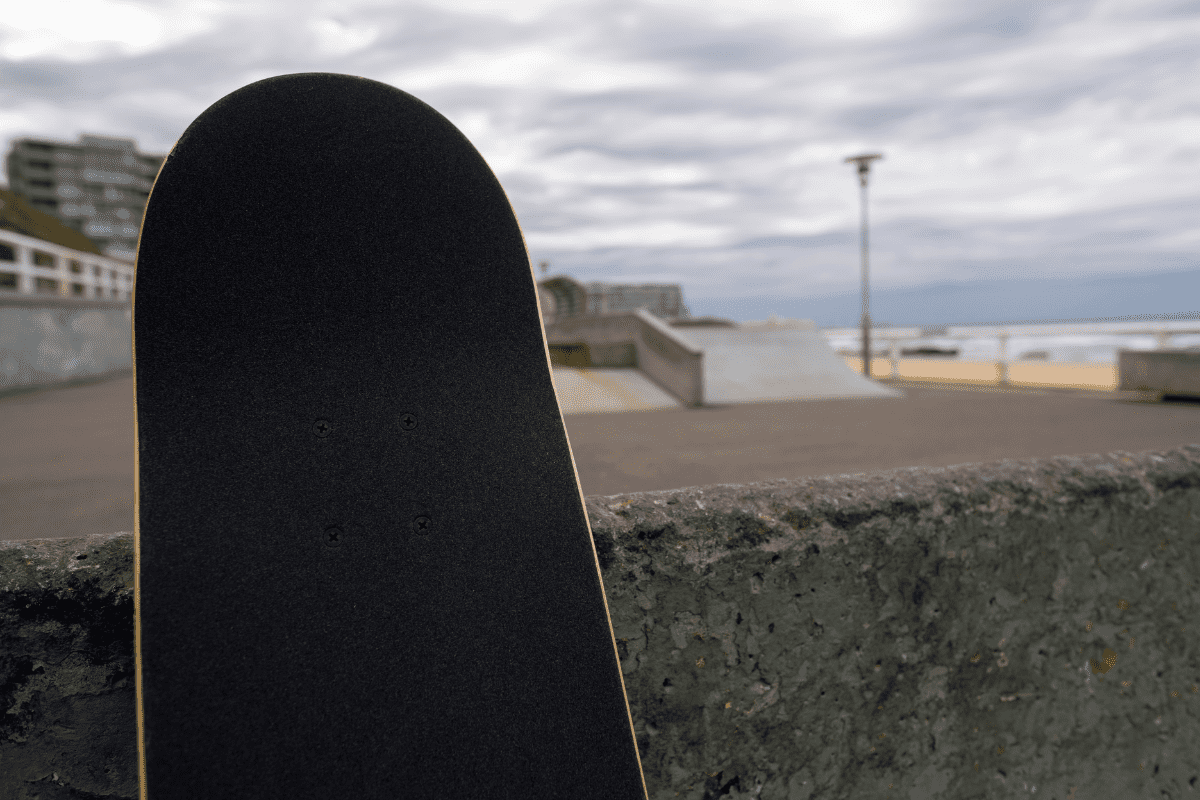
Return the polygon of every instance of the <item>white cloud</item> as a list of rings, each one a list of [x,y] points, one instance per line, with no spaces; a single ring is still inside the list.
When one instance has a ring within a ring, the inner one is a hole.
[[[519,24],[531,23],[556,11],[562,11],[584,4],[567,0],[422,0],[417,7],[435,8],[445,12],[463,13],[495,17]]]
[[[569,231],[525,231],[526,240],[532,246],[544,248],[562,248],[566,249],[628,247],[701,247],[726,244],[727,234],[719,229],[673,221],[654,221],[640,224],[577,227]]]
[[[774,23],[784,20],[794,23],[816,25],[835,35],[852,37],[881,35],[898,31],[915,21],[920,4],[909,0],[704,0],[652,0],[645,5],[661,6],[691,13],[725,27],[739,26],[751,22],[764,21]]]
[[[822,21],[837,33],[850,36],[877,35],[896,32],[916,21],[918,4],[904,0],[806,0],[792,5],[804,16],[811,16]],[[777,6],[785,6],[787,3],[773,3]]]
[[[347,23],[334,18],[318,18],[309,21],[309,27],[316,40],[318,52],[325,56],[345,56],[362,50],[372,44],[379,37],[379,30],[371,25]]]
[[[443,61],[390,73],[389,79],[397,85],[417,91],[457,86],[535,88],[539,91],[590,93],[632,89],[666,88],[682,82],[674,70],[655,64],[608,62],[576,52],[570,41],[553,40],[494,49],[477,49],[458,53]]]
[[[540,161],[542,175],[560,183],[582,183],[590,187],[628,187],[667,186],[700,182],[708,176],[706,170],[697,164],[676,164],[646,163],[595,152],[576,151],[560,156],[543,157]]]
[[[40,58],[51,58],[74,62],[83,62],[115,54],[130,56],[146,53],[215,29],[224,15],[226,7],[214,2],[172,2],[165,5],[111,0],[38,0],[38,2],[16,3],[6,7],[0,22],[0,56],[18,61]]]
[[[197,114],[227,92],[270,75],[315,70],[360,74],[413,92],[457,124],[486,158],[509,193],[535,259],[547,257],[585,279],[672,274],[694,299],[850,290],[857,286],[858,189],[845,156],[862,151],[883,151],[871,182],[872,266],[881,283],[1042,274],[1081,274],[1149,269],[1166,262],[1200,266],[1194,217],[1200,198],[1200,13],[1158,2],[1071,0],[1050,4],[997,0],[964,3],[947,0],[422,0],[261,0],[251,3],[42,0],[0,20],[0,67],[9,99],[0,100],[0,134],[72,138],[80,131],[137,137],[147,149],[165,149]]]

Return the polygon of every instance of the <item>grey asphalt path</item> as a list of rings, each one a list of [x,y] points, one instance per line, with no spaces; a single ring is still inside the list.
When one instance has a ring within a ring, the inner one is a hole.
[[[71,537],[133,530],[133,495],[135,459],[132,377],[128,375],[79,385],[0,395],[0,539]]]
[[[570,440],[585,494],[596,495],[880,470],[914,466],[944,466],[1022,458],[1165,449],[1200,442],[1200,402],[1141,403],[1133,393],[947,386],[885,381],[905,394],[902,398],[861,398],[739,405],[720,408],[659,410],[616,415],[587,414],[566,418]]]
[[[1166,449],[1200,441],[1200,402],[1145,403],[1128,394],[1065,390],[972,388],[896,382],[904,397],[820,400],[566,416],[566,423],[585,496],[918,466],[940,466],[1015,458]],[[133,530],[134,432],[131,377],[127,375],[83,385],[0,396],[0,539],[68,537]]]

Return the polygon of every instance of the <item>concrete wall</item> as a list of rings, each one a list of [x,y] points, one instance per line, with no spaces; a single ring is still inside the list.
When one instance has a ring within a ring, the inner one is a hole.
[[[557,319],[545,327],[548,345],[573,345],[586,343],[591,353],[624,353],[626,345],[633,345],[636,366],[656,383],[686,404],[696,406],[704,404],[703,381],[703,352],[688,341],[670,326],[645,310],[625,313],[588,315]],[[614,365],[611,358],[603,366]]]
[[[1200,349],[1168,349],[1153,351],[1120,350],[1118,354],[1118,386],[1120,390],[1140,391],[1160,398],[1165,395],[1200,397]]]
[[[1047,798],[1089,800],[1200,797],[1200,444],[1161,453],[1126,453],[838,476],[594,498],[587,501],[651,797],[792,800],[851,798]],[[130,534],[0,544],[0,795],[5,799],[136,796],[132,642],[132,543]]]
[[[549,344],[552,365],[579,368],[633,368],[637,366],[636,350],[632,342],[590,345],[584,342],[571,344]]]
[[[0,297],[0,392],[25,387],[53,384],[128,370],[132,367],[131,309],[127,303],[35,297]]]

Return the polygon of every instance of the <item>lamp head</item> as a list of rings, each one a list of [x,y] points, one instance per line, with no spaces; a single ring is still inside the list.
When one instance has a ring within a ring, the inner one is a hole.
[[[845,163],[857,162],[858,166],[858,171],[861,185],[866,186],[871,161],[878,159],[882,159],[884,155],[876,153],[877,154],[863,154],[844,158]]]

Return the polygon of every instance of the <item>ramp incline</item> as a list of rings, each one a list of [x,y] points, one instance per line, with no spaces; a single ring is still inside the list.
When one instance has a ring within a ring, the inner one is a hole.
[[[782,400],[817,399],[860,397],[902,397],[900,392],[872,381],[850,369],[842,358],[836,355],[819,332],[793,329],[770,330],[718,327],[678,327],[674,332],[703,350],[704,402],[711,405]]]
[[[641,370],[616,368],[574,368],[555,365],[553,369],[553,378],[561,410],[564,415],[573,414],[646,410],[681,407],[681,402],[654,383]]]

